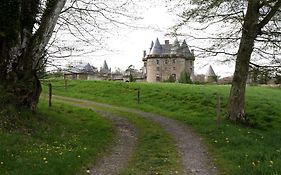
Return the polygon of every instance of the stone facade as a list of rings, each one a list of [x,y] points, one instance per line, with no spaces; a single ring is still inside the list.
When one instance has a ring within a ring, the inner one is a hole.
[[[165,44],[160,44],[158,37],[155,42],[156,43],[152,42],[148,52],[144,51],[144,55],[143,60],[144,64],[144,68],[143,70],[147,80],[147,82],[157,82],[164,81],[169,79],[173,79],[174,81],[178,81],[180,77],[180,74],[184,71],[191,76],[195,75],[194,74],[194,62],[195,58],[193,53],[189,49],[187,45],[185,39],[181,45],[177,39],[176,39],[173,44],[169,44],[169,40],[165,40]]]

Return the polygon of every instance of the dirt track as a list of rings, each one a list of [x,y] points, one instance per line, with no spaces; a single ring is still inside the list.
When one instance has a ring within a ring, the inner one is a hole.
[[[122,168],[124,168],[129,160],[130,156],[134,149],[136,136],[136,130],[132,124],[128,124],[126,120],[120,116],[115,116],[107,111],[106,113],[106,108],[110,108],[113,109],[137,114],[139,116],[147,118],[158,124],[164,128],[173,138],[176,142],[177,149],[181,159],[183,170],[184,175],[213,175],[217,174],[217,170],[210,159],[208,157],[207,152],[202,143],[201,139],[194,133],[193,133],[189,127],[177,121],[158,115],[140,111],[139,110],[122,107],[118,107],[111,105],[78,99],[58,96],[54,96],[54,99],[63,100],[64,102],[73,104],[82,107],[90,108],[100,113],[101,115],[106,117],[113,121],[115,120],[119,121],[122,126],[124,122],[127,123],[125,128],[125,134],[121,137],[133,139],[130,141],[120,141],[119,148],[113,148],[110,155],[108,155],[101,159],[100,163],[91,169],[92,174],[99,175],[104,174],[111,175],[118,174]],[[116,153],[115,149],[119,150],[120,154],[124,154],[125,155],[121,158],[124,162],[118,161],[118,156],[115,155]],[[94,108],[95,106],[104,108],[104,110],[97,110]],[[130,150],[125,153],[121,153],[122,148],[124,150]],[[120,134],[122,134],[122,127],[119,130]],[[118,129],[118,124],[114,124]]]

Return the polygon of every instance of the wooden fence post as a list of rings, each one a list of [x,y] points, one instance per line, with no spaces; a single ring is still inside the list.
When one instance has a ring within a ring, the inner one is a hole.
[[[53,106],[52,105],[52,85],[53,84],[49,83],[49,107]]]
[[[221,123],[221,101],[220,96],[217,92],[217,106],[216,110],[217,118],[217,123],[219,127]]]

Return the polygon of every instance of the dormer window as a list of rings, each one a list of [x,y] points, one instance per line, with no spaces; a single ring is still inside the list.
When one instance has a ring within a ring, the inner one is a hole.
[[[168,64],[168,59],[166,59],[165,62],[165,64]]]
[[[159,60],[157,58],[156,63],[157,64],[159,64]]]

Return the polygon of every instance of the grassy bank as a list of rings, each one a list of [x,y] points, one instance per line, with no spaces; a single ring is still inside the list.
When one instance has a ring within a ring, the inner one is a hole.
[[[281,173],[281,115],[280,111],[281,97],[280,89],[276,89],[256,87],[248,87],[246,95],[246,106],[247,117],[250,119],[251,127],[237,125],[230,123],[224,119],[220,127],[215,123],[216,109],[216,93],[220,94],[222,98],[222,103],[223,115],[226,115],[225,110],[230,86],[204,85],[160,84],[134,83],[106,82],[86,81],[69,81],[67,89],[65,90],[63,81],[53,82],[54,88],[54,94],[69,96],[113,104],[121,106],[126,106],[162,114],[174,118],[192,126],[195,131],[201,135],[208,146],[212,157],[218,166],[222,174],[254,174],[252,175],[261,174],[268,175]],[[140,104],[137,103],[137,89],[140,89]]]
[[[75,174],[81,170],[81,167],[95,161],[95,157],[104,151],[105,147],[110,145],[113,135],[113,129],[110,123],[101,118],[95,113],[88,110],[75,108],[70,106],[54,103],[52,107],[48,109],[46,101],[40,101],[38,112],[34,114],[28,112],[9,114],[9,117],[1,113],[0,118],[0,174],[15,175],[42,175],[59,174],[64,175]],[[85,166],[83,170],[87,168]]]

